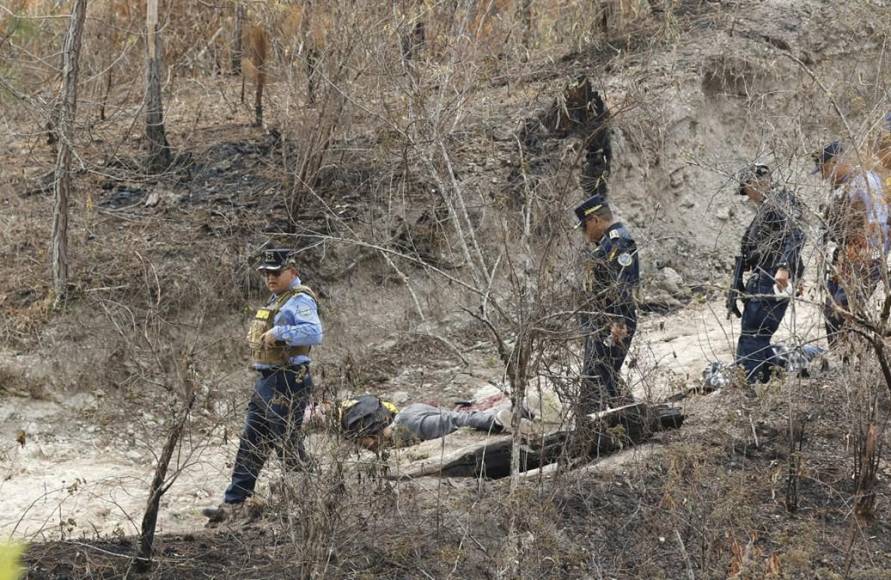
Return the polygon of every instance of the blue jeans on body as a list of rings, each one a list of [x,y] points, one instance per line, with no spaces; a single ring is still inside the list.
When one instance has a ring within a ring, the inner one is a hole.
[[[268,457],[270,450],[274,447],[286,469],[302,469],[307,458],[303,443],[302,425],[304,414],[312,389],[312,380],[307,365],[260,370],[248,408],[244,432],[242,433],[230,483],[223,498],[226,503],[241,503],[253,494],[257,479]]]

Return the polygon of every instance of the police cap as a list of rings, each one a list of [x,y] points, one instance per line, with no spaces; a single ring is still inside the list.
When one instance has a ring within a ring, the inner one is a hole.
[[[256,269],[261,271],[268,270],[274,271],[282,269],[287,265],[293,254],[291,250],[287,249],[268,249],[263,251],[261,263]]]
[[[588,216],[603,208],[608,206],[606,197],[600,194],[595,194],[583,202],[574,209],[574,211],[579,221],[576,227],[580,227],[586,220]]]
[[[744,168],[739,172],[738,181],[739,184],[738,195],[745,195],[745,187],[750,184],[765,177],[769,177],[771,173],[770,169],[766,164],[755,163]]]

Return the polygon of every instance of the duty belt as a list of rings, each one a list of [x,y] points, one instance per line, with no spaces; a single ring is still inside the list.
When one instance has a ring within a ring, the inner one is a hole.
[[[284,372],[289,371],[295,374],[297,380],[302,381],[309,372],[309,362],[300,364],[265,368],[255,368],[255,370],[265,378],[277,372]]]

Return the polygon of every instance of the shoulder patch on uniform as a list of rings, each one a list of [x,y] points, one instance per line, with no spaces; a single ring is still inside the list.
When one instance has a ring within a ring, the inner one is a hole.
[[[621,233],[616,229],[609,231],[609,238],[612,239],[617,239],[621,237]]]
[[[629,253],[625,252],[620,254],[617,261],[622,267],[626,267],[630,266],[633,262],[632,256]]]

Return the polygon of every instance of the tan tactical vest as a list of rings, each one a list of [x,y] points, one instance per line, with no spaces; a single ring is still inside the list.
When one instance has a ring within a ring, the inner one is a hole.
[[[270,347],[263,346],[261,336],[274,326],[275,317],[284,305],[293,297],[299,294],[306,294],[317,302],[316,296],[309,287],[301,285],[289,290],[278,297],[274,303],[261,308],[257,312],[248,332],[248,342],[250,347],[252,363],[276,366],[286,366],[291,357],[310,354],[311,346],[298,346],[278,345]]]

